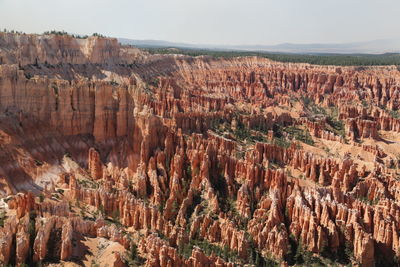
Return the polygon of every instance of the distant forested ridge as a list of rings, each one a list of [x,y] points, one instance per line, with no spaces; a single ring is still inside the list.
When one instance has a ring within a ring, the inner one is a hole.
[[[249,56],[255,56],[262,57],[281,62],[306,63],[321,65],[355,66],[395,65],[400,66],[400,54],[396,53],[376,54],[301,54],[279,53],[244,51],[226,51],[202,49],[163,47],[141,47],[145,50],[152,54],[180,54],[192,56],[208,55],[217,58],[227,58]]]

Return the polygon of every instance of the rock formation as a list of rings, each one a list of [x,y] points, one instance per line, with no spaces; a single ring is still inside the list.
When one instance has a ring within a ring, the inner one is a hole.
[[[222,266],[309,265],[313,262],[328,265],[395,266],[400,255],[400,238],[398,234],[400,222],[399,146],[400,134],[399,106],[400,72],[396,67],[342,67],[281,63],[257,57],[222,59],[176,55],[152,55],[135,48],[122,46],[115,39],[98,37],[79,39],[67,36],[0,33],[0,218],[0,262],[15,265],[82,260],[83,265],[104,261],[111,266]]]

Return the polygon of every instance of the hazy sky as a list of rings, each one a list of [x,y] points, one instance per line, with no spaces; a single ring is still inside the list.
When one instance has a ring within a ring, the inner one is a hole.
[[[362,41],[400,37],[400,0],[108,0],[0,0],[0,28],[4,28],[37,33],[53,29],[82,34],[97,32],[110,36],[137,39],[152,39],[205,44],[274,44],[286,42],[299,43],[336,43]]]

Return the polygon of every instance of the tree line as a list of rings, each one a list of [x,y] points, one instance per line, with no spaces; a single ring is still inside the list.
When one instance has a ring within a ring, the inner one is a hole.
[[[279,62],[306,63],[320,65],[354,66],[365,66],[388,65],[395,65],[400,66],[400,53],[370,54],[302,54],[280,53],[273,53],[258,51],[227,51],[203,49],[182,48],[166,47],[153,47],[143,46],[142,48],[152,54],[179,54],[191,56],[196,56],[207,55],[216,58],[229,58],[254,56],[266,58]]]

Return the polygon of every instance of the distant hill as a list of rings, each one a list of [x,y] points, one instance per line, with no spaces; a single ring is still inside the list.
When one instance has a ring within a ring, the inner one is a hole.
[[[199,44],[178,43],[159,40],[136,40],[121,38],[118,39],[123,44],[128,44],[143,47],[174,47],[183,48],[206,49],[229,50],[261,51],[270,52],[292,53],[307,54],[322,54],[326,53],[347,54],[356,54],[354,53],[369,54],[398,53],[400,52],[400,39],[383,39],[364,42],[360,42],[337,44],[301,44],[285,43],[277,45],[221,45]]]

